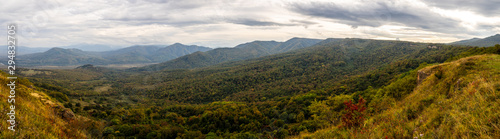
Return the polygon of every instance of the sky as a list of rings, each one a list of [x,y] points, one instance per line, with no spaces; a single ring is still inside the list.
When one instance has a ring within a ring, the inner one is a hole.
[[[482,38],[500,33],[500,1],[471,0],[309,0],[181,0],[176,1],[172,0],[10,0],[0,2],[0,24],[4,26],[1,30],[0,37],[6,38],[7,25],[14,23],[18,25],[18,45],[34,47],[53,47],[80,44],[101,44],[117,46],[146,45],[166,45],[178,42],[184,44],[205,46],[214,48],[223,47],[233,47],[239,44],[259,40],[285,41],[293,37],[325,39],[330,38],[357,38],[412,41],[419,42],[426,42],[445,43],[477,37]],[[0,43],[7,44],[5,39],[1,39]]]

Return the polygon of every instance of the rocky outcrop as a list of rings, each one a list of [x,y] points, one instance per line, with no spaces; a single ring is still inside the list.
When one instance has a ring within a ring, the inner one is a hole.
[[[417,72],[418,77],[417,78],[417,85],[419,85],[427,78],[433,74],[439,74],[440,74],[438,78],[440,78],[441,74],[442,74],[441,71],[442,71],[441,69],[443,65],[448,65],[446,64],[439,64],[441,65],[437,65],[428,67],[421,69]],[[437,76],[439,75],[435,75]]]
[[[423,70],[419,70],[418,73],[417,81],[417,85],[420,85],[423,81],[424,80],[429,76],[431,75],[430,71],[429,71],[422,69]]]
[[[67,121],[70,121],[75,119],[75,115],[70,109],[62,107],[63,106],[57,105],[53,107],[54,111],[55,114],[57,115],[61,118]]]
[[[52,107],[54,111],[54,114],[58,115],[61,118],[67,121],[70,121],[75,119],[75,115],[71,110],[71,109],[66,108],[55,103],[49,100],[40,94],[36,93],[30,93],[30,95],[36,98],[38,98],[45,104]]]

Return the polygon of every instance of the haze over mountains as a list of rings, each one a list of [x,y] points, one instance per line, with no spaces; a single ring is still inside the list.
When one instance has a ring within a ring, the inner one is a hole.
[[[122,48],[119,46],[114,46],[99,44],[92,44],[83,43],[79,44],[65,46],[61,46],[57,48],[73,49],[71,48],[79,49],[83,51],[99,52],[115,50]],[[16,55],[24,55],[28,54],[39,53],[44,52],[51,49],[50,47],[35,47],[21,46],[17,46],[16,49]],[[6,54],[2,53],[0,53],[0,56],[6,56]],[[6,47],[6,45],[2,45],[1,47]]]
[[[316,44],[322,40],[317,39],[297,38],[293,38],[284,42],[268,41],[255,41],[247,43],[241,44],[233,48],[220,48],[205,52],[198,52],[180,57],[176,59],[162,63],[144,67],[142,68],[138,68],[138,70],[146,70],[150,71],[166,69],[177,69],[192,68],[203,67],[231,61],[236,61],[243,60],[265,56],[280,53],[286,52],[298,49],[312,46]]]
[[[478,46],[485,47],[494,46],[496,44],[500,44],[500,34],[497,34],[492,36],[484,38],[475,38],[464,40],[459,41],[451,43],[452,44],[466,45],[471,46]]]
[[[27,66],[38,66],[42,65],[61,66],[75,65],[92,64],[98,65],[113,64],[123,64],[146,63],[154,63],[171,60],[177,57],[199,51],[206,51],[211,50],[211,48],[193,45],[185,45],[178,43],[169,46],[155,45],[138,45],[120,49],[111,51],[97,52],[82,51],[82,50],[74,48],[69,49],[59,48],[52,48],[42,53],[37,53],[19,56],[18,59],[20,65]]]
[[[199,66],[204,68],[167,70],[171,67],[157,67],[162,71],[140,72],[129,70],[117,70],[86,65],[73,69],[19,69],[21,92],[25,95],[34,92],[45,98],[63,103],[64,107],[50,107],[44,111],[57,111],[64,108],[86,118],[73,118],[73,122],[67,122],[69,127],[60,135],[54,134],[60,132],[43,132],[42,136],[70,136],[67,138],[104,137],[145,137],[170,138],[191,136],[201,138],[210,136],[232,138],[267,138],[275,137],[282,139],[291,136],[300,136],[305,132],[312,138],[342,138],[343,136],[330,133],[353,134],[351,128],[364,128],[359,124],[345,127],[346,111],[341,111],[349,105],[341,102],[361,101],[361,107],[366,107],[365,116],[360,122],[369,124],[366,131],[377,138],[392,137],[411,138],[407,133],[393,132],[378,135],[381,128],[392,129],[391,124],[404,126],[411,130],[419,128],[419,132],[430,136],[437,129],[442,129],[437,136],[442,137],[450,136],[454,137],[470,135],[470,132],[460,132],[455,135],[443,134],[452,132],[455,125],[444,123],[433,124],[444,115],[469,115],[470,119],[450,121],[469,127],[476,127],[477,123],[493,130],[480,135],[498,137],[499,130],[493,125],[484,125],[490,117],[498,117],[500,113],[477,114],[484,111],[498,108],[495,102],[500,90],[498,71],[500,57],[492,54],[500,54],[500,44],[493,47],[466,47],[457,45],[384,40],[358,39],[354,38],[317,40],[313,39],[294,38],[285,42],[267,41],[256,41],[239,45],[234,48],[223,48],[189,54],[172,61],[194,62],[184,64]],[[88,52],[76,49],[54,48],[42,54],[58,56],[71,55],[70,60],[85,58],[89,62],[113,59],[153,59],[142,54],[153,53],[165,53],[183,48],[191,48],[180,44],[175,44],[168,47],[156,46],[135,46],[119,50],[103,52]],[[29,124],[34,123],[42,125],[54,121],[65,123],[64,119],[72,118],[56,113],[56,119],[29,120],[36,118],[22,119]],[[22,113],[37,111],[34,106],[40,106],[39,99],[27,99],[33,104],[20,106]],[[469,111],[456,111],[454,106],[463,107],[473,106],[481,112]],[[209,64],[201,65],[197,62],[205,57],[212,58],[207,60]],[[447,103],[447,101],[464,99],[467,103],[459,102]],[[355,133],[364,138],[369,138],[367,134]],[[36,113],[44,117],[52,113]],[[71,134],[77,131],[87,134],[80,135]],[[462,59],[467,56],[490,54]],[[446,61],[455,61],[451,63],[436,65]],[[380,119],[389,115],[391,119]],[[166,65],[170,61],[156,65]],[[471,100],[471,95],[478,98]],[[92,125],[103,125],[96,128]],[[402,126],[396,126],[397,131]],[[427,124],[413,124],[418,122]],[[226,133],[215,134],[221,131]]]
[[[312,46],[320,42],[325,43],[326,40],[301,38],[293,38],[284,42],[270,41],[256,41],[245,43],[238,45],[233,48],[219,48],[215,49],[193,45],[185,45],[178,43],[173,44],[168,46],[164,45],[136,45],[125,48],[117,49],[119,47],[96,44],[82,44],[66,46],[59,48],[42,48],[18,47],[18,55],[19,65],[26,66],[70,66],[88,64],[100,65],[115,64],[159,63],[159,64],[152,65],[140,68],[136,68],[133,70],[150,70],[173,69],[182,69],[203,67],[225,62],[244,60],[275,54],[286,52]],[[457,45],[479,46],[483,47],[496,45],[500,43],[500,34],[481,39],[476,38],[449,43]],[[340,39],[326,39],[329,41],[342,40]]]
[[[39,66],[43,65],[60,66],[92,64],[96,65],[117,64],[153,63],[163,62],[176,59],[173,63],[171,68],[189,68],[206,66],[228,61],[233,61],[242,60],[280,53],[311,46],[322,40],[316,39],[293,38],[285,42],[267,41],[257,41],[241,44],[233,48],[218,48],[213,50],[211,48],[193,45],[185,45],[177,43],[168,46],[160,45],[138,45],[111,51],[95,52],[85,51],[74,48],[69,49],[59,48],[53,48],[41,53],[37,53],[20,56],[18,58],[20,65],[27,66]],[[182,56],[186,57],[175,59]]]

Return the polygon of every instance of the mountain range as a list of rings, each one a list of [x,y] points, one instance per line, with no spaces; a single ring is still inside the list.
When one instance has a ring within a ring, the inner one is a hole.
[[[97,52],[101,52],[108,51],[117,50],[121,48],[120,46],[107,45],[101,44],[95,44],[83,43],[79,43],[81,44],[77,44],[65,46],[58,47],[60,48],[64,48],[69,49],[74,48],[79,49],[83,51]]]
[[[461,45],[476,46],[485,47],[494,46],[496,44],[500,44],[500,34],[498,34],[484,38],[474,38],[450,43],[453,44],[457,44]]]
[[[184,69],[204,67],[221,63],[249,59],[286,52],[316,45],[320,42],[325,40],[301,38],[293,38],[284,42],[268,41],[254,41],[238,45],[233,48],[219,48],[215,49],[193,45],[185,45],[178,43],[173,44],[168,46],[164,45],[136,45],[125,48],[117,49],[118,47],[96,44],[80,44],[65,46],[58,48],[34,48],[22,46],[18,47],[18,54],[19,65],[26,66],[62,66],[92,64],[96,65],[119,64],[156,63],[160,63],[144,67],[131,69],[133,70],[152,71],[166,69]],[[481,39],[476,38],[454,42],[449,44],[476,46],[486,47],[500,44],[500,34]],[[342,39],[329,39],[330,42]],[[5,56],[5,54],[0,54],[0,56]]]
[[[161,45],[138,45],[111,51],[95,52],[85,51],[74,48],[67,49],[61,48],[53,48],[41,53],[36,53],[18,56],[19,63],[23,66],[39,66],[43,65],[60,66],[91,64],[99,65],[114,64],[123,64],[146,63],[156,63],[170,60],[178,57],[184,55],[199,51],[206,51],[211,50],[211,48],[193,45],[185,45],[178,43],[167,46]]]
[[[21,68],[17,70],[19,97],[23,103],[16,105],[16,113],[32,113],[19,118],[23,125],[18,127],[24,131],[17,135],[12,132],[0,132],[0,136],[6,138],[49,138],[53,137],[68,138],[279,138],[349,138],[355,136],[359,138],[412,138],[416,136],[424,138],[468,137],[477,138],[495,138],[500,137],[498,105],[500,70],[500,44],[493,47],[467,47],[457,45],[349,38],[316,40],[294,38],[286,42],[258,41],[243,44],[233,48],[223,48],[190,54],[177,58],[188,57],[191,61],[202,60],[191,56],[195,54],[215,57],[214,63],[188,69],[171,69],[163,67],[151,72],[109,69],[88,64],[74,69],[31,69]],[[128,49],[111,51],[104,53],[87,52],[82,50],[56,48],[45,53],[49,55],[75,55],[67,59],[80,59],[84,57],[96,57],[106,59],[122,55],[128,56],[160,52],[165,46],[134,46]],[[7,73],[1,72],[2,82],[7,82]],[[9,91],[8,86],[2,86],[0,90]],[[243,53],[240,49],[249,50],[251,54]],[[5,100],[0,105],[9,105]],[[0,118],[5,121],[8,117],[4,116]],[[5,99],[9,95],[0,94]],[[46,106],[39,109],[33,106]],[[38,125],[52,125],[34,127]]]
[[[204,52],[198,52],[180,57],[176,59],[158,64],[148,66],[134,69],[137,70],[144,70],[151,71],[167,69],[180,69],[193,68],[204,67],[221,63],[226,62],[243,60],[255,58],[275,54],[292,51],[295,50],[312,46],[323,40],[318,39],[297,38],[293,38],[284,42],[268,41],[255,41],[238,45],[233,48],[220,48]]]
[[[120,47],[118,46],[114,46],[99,44],[92,44],[83,43],[79,44],[65,46],[61,46],[57,48],[73,49],[71,48],[79,49],[83,51],[95,52],[99,52],[110,51],[120,49]],[[25,55],[29,54],[38,53],[44,52],[52,48],[47,47],[35,47],[21,46],[17,46],[16,49],[16,54],[19,55]],[[0,56],[5,56],[8,54],[0,53]],[[2,48],[6,47],[6,45],[1,45]]]
[[[41,53],[36,53],[18,56],[19,65],[28,66],[64,66],[75,65],[92,64],[96,65],[117,64],[154,63],[165,62],[151,67],[146,67],[141,69],[149,69],[153,68],[162,69],[168,69],[189,68],[202,67],[230,61],[236,61],[260,57],[294,50],[311,46],[321,41],[320,39],[293,38],[285,42],[267,41],[257,41],[241,44],[233,48],[221,48],[213,49],[206,47],[191,45],[185,45],[177,43],[168,46],[162,45],[137,45],[115,50],[99,52],[91,51],[85,51],[75,48],[64,49],[66,48],[53,48]]]

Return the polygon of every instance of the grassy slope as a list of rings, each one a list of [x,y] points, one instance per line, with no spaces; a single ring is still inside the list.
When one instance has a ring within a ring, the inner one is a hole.
[[[10,105],[7,101],[9,92],[10,91],[6,85],[8,81],[4,72],[0,76],[0,89],[2,93],[0,93],[0,116],[0,128],[2,129],[0,132],[0,138],[88,138],[87,134],[84,130],[84,128],[89,126],[84,123],[91,123],[80,117],[74,120],[68,121],[64,120],[55,114],[53,106],[58,105],[52,102],[56,102],[42,92],[37,91],[28,87],[30,83],[26,80],[17,80],[16,89],[15,105],[16,121],[15,133],[6,129],[10,124],[5,121],[8,120],[7,114],[10,110]]]
[[[409,94],[404,96],[399,100],[389,96],[390,93],[385,93],[388,87],[380,89],[377,94],[378,96],[368,106],[369,111],[375,109],[381,110],[381,112],[371,112],[369,118],[367,118],[361,127],[353,128],[344,128],[339,124],[330,128],[318,131],[314,133],[304,133],[295,138],[347,138],[351,137],[364,138],[411,138],[415,137],[432,138],[500,138],[500,113],[498,110],[500,107],[500,55],[479,55],[460,59],[455,61],[426,67],[418,71],[431,74]],[[390,86],[404,86],[405,84],[400,82],[415,81],[417,70],[412,73],[394,82]]]

